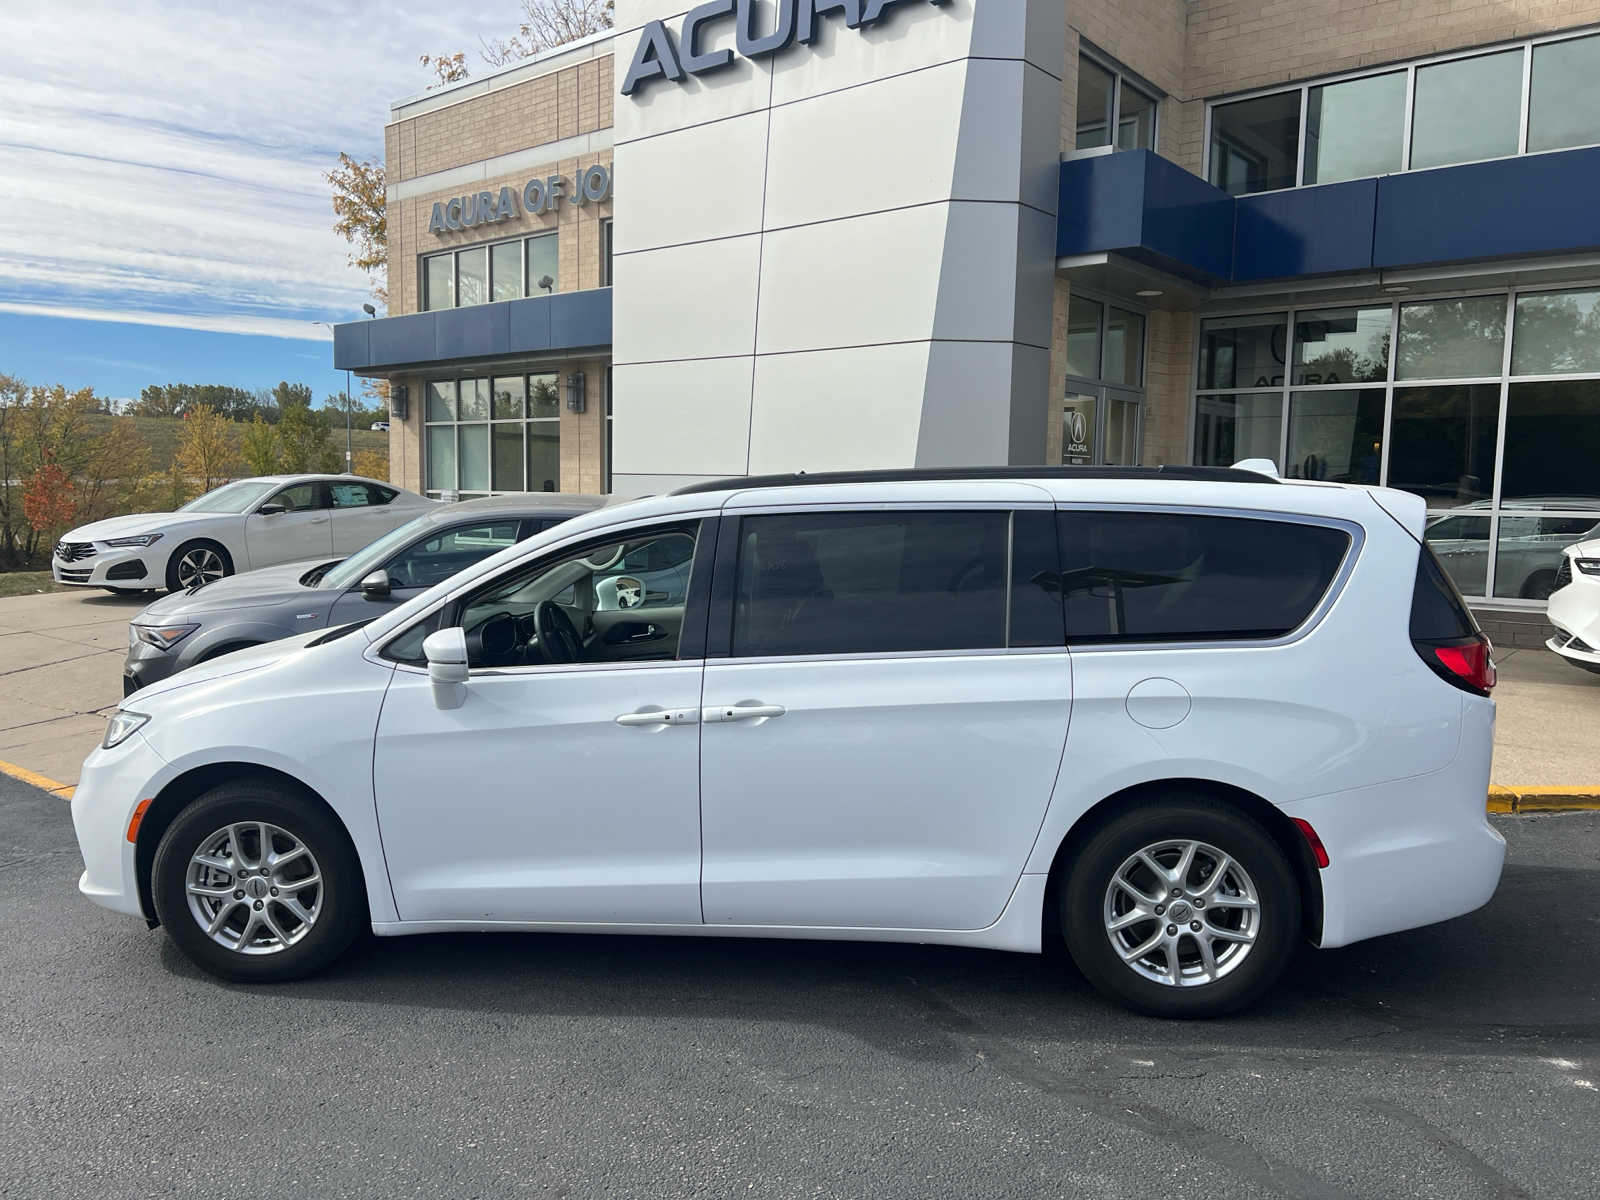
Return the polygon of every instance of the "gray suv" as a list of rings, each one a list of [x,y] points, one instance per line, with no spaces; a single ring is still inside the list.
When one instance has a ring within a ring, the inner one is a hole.
[[[156,600],[130,623],[129,647],[124,666],[124,696],[190,666],[239,649],[311,631],[370,620],[487,556],[606,502],[603,497],[521,494],[474,500],[440,507],[410,521],[342,560],[292,563],[225,578]]]

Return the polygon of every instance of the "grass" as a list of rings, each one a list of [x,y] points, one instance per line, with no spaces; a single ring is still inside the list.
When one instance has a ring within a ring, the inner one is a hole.
[[[148,450],[152,471],[164,471],[176,455],[182,432],[182,418],[131,416],[123,419],[131,421],[138,436]],[[377,452],[387,459],[389,440],[388,433],[359,428],[352,431],[351,444],[353,452],[368,450]],[[342,455],[345,439],[343,422],[339,420],[329,439]],[[245,423],[231,422],[227,434],[236,450],[245,427]],[[94,433],[100,433],[112,418],[103,414],[92,417]],[[337,418],[340,414],[330,414],[330,419]]]
[[[30,595],[69,590],[62,585],[57,584],[49,571],[0,571],[0,598]]]

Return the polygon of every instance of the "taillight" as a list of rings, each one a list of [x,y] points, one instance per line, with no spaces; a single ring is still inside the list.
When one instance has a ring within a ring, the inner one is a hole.
[[[1486,636],[1479,634],[1474,637],[1442,642],[1414,642],[1418,652],[1435,672],[1454,685],[1483,696],[1488,696],[1498,680],[1492,654],[1492,646]]]

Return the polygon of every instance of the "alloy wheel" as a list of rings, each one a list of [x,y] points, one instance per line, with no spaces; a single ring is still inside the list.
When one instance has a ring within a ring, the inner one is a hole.
[[[209,938],[228,949],[246,955],[274,954],[296,944],[309,933],[323,908],[324,891],[320,869],[308,847],[288,830],[265,822],[246,822],[227,825],[202,840],[189,860],[185,886],[190,913]]]
[[[226,572],[222,557],[216,551],[206,547],[195,547],[182,556],[177,567],[177,576],[180,587],[184,589],[210,583],[223,578]]]
[[[1216,982],[1236,970],[1251,953],[1260,930],[1261,902],[1255,885],[1241,865],[1222,850],[1203,842],[1179,839],[1149,844],[1128,857],[1113,875],[1103,897],[1104,930],[1121,962],[1140,975],[1157,983],[1182,987],[1202,986]]]

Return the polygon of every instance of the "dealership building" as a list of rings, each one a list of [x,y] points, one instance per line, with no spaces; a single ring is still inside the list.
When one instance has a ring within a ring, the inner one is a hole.
[[[816,0],[616,0],[616,29],[394,105],[386,132],[390,315],[336,328],[335,366],[391,381],[393,481],[440,496],[529,490],[658,492],[707,478],[779,471],[994,464],[1216,464],[1270,457],[1286,476],[1386,484],[1421,494],[1437,517],[1429,536],[1464,592],[1483,609],[1533,609],[1555,582],[1561,548],[1600,526],[1600,0],[1391,4],[1367,0]]]

